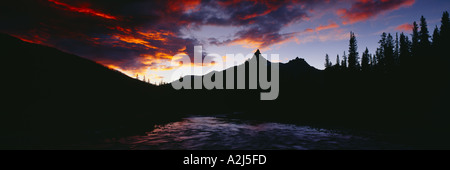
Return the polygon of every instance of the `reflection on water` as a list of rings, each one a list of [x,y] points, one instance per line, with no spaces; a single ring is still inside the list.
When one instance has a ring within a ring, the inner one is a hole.
[[[327,130],[321,130],[303,126],[275,123],[268,123],[245,121],[224,118],[208,117],[190,117],[179,121],[160,126],[142,136],[134,136],[123,138],[114,142],[114,147],[121,149],[137,149],[141,150],[150,149],[245,149],[252,149],[391,149],[394,147],[387,143],[379,142],[363,137],[340,133]]]

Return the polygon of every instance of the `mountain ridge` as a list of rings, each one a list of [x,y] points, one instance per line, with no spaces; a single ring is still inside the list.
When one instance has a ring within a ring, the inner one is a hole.
[[[104,136],[116,136],[126,132],[138,133],[139,130],[148,129],[144,124],[163,122],[179,117],[176,113],[168,114],[162,114],[167,108],[164,103],[171,99],[162,93],[166,92],[170,94],[172,90],[167,90],[163,87],[158,87],[130,77],[118,71],[110,69],[93,61],[64,52],[54,48],[27,42],[6,34],[0,34],[0,38],[4,73],[2,82],[7,86],[2,90],[3,97],[8,100],[2,104],[5,111],[1,115],[1,131],[4,135],[5,141],[11,141],[12,146],[18,141],[30,141],[30,143],[45,143],[58,140],[69,141],[78,138],[100,138]],[[158,107],[154,107],[150,113],[148,108],[154,103],[163,103]],[[54,139],[53,135],[64,136],[59,139]],[[14,139],[18,137],[22,139]]]

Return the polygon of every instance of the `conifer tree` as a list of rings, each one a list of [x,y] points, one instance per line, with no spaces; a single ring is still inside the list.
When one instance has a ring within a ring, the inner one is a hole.
[[[432,39],[432,44],[433,48],[437,48],[438,44],[439,44],[440,34],[438,27],[436,26],[433,32]]]
[[[377,59],[376,55],[372,55],[371,62],[371,67],[374,68],[377,66]]]
[[[430,46],[431,43],[430,42],[429,37],[430,39],[429,31],[428,31],[426,19],[422,16],[421,15],[420,24],[419,41],[420,49],[421,47],[421,52],[425,52]]]
[[[416,22],[414,22],[413,25],[412,41],[412,49],[411,49],[413,54],[416,54],[418,50],[419,46],[419,37],[418,26]]]
[[[366,49],[362,55],[361,66],[362,71],[366,71],[369,70],[370,58],[368,57],[370,57],[368,48],[366,46]]]
[[[387,41],[387,35],[384,31],[381,36],[381,38],[378,43],[379,43],[379,48],[377,48],[376,57],[377,55],[376,59],[377,58],[378,67],[385,67],[385,49]]]
[[[401,65],[404,65],[406,60],[410,59],[411,55],[411,43],[408,37],[409,36],[404,35],[404,33],[401,33],[400,36],[400,48],[399,61]]]
[[[393,69],[394,65],[394,42],[393,38],[391,34],[388,34],[387,38],[386,39],[386,43],[384,47],[383,46],[384,50],[385,64],[385,68],[387,71],[391,71]]]
[[[420,50],[419,43],[419,35],[418,26],[416,22],[414,22],[413,25],[412,41],[411,48],[411,55],[410,59],[405,60],[405,64],[408,66],[412,66],[411,67],[415,65],[415,63],[417,63],[419,59],[419,55],[418,55]]]
[[[395,65],[398,65],[399,63],[399,40],[398,33],[396,33],[395,44],[394,53],[394,57]]]
[[[349,49],[348,64],[348,68],[353,71],[357,70],[359,65],[359,61],[357,49],[357,41],[354,33],[352,32],[350,32]]]
[[[448,57],[448,47],[450,43],[450,23],[449,14],[446,10],[442,15],[441,22],[439,38],[439,43],[435,46],[437,46],[437,56],[442,63],[446,63],[448,64],[441,66],[448,69],[448,72],[450,72],[450,68],[448,63],[450,63],[450,57]]]
[[[340,66],[340,61],[341,63],[339,55],[339,53],[336,58],[336,64],[335,65],[338,69]]]
[[[442,45],[447,44],[447,46],[450,42],[450,24],[449,13],[446,11],[445,11],[442,16],[441,20],[440,35],[441,39],[441,43]]]
[[[331,67],[332,65],[332,64],[329,59],[329,55],[327,53],[325,59],[325,64],[324,65],[326,69]]]
[[[341,65],[345,70],[347,67],[347,57],[345,51],[344,51],[343,55],[343,59]]]

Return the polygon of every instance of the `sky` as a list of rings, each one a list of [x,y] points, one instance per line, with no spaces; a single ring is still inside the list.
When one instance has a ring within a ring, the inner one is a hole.
[[[334,65],[337,53],[341,56],[347,51],[350,31],[355,32],[358,43],[358,50],[361,54],[367,47],[372,54],[376,49],[382,32],[410,34],[412,22],[419,21],[421,14],[427,19],[430,32],[438,25],[443,12],[449,10],[450,0],[281,0],[250,0],[246,1],[234,0],[164,0],[158,1],[144,0],[16,0],[3,2],[0,8],[0,32],[9,34],[28,42],[50,46],[91,60],[122,72],[132,77],[137,77],[155,83],[172,81],[175,70],[192,75],[191,67],[201,67],[203,73],[224,68],[218,62],[227,60],[226,54],[251,54],[258,49],[264,54],[279,54],[279,62],[285,63],[297,57],[304,58],[310,65],[323,70],[325,54],[329,54]],[[194,58],[194,46],[202,46],[201,56],[215,61],[214,63],[203,63],[193,61],[189,63],[170,62],[184,55]],[[245,58],[236,63],[244,62]]]

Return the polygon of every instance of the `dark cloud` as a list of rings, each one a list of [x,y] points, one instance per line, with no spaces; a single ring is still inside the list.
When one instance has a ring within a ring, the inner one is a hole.
[[[304,5],[315,5],[318,3],[314,1],[303,1],[298,3],[290,1],[202,1],[202,8],[198,11],[186,14],[182,16],[183,19],[189,21],[190,24],[197,25],[235,26],[242,29],[235,33],[233,39],[219,40],[213,37],[209,38],[209,43],[213,45],[226,45],[232,43],[242,43],[251,44],[258,48],[263,48],[288,39],[294,36],[291,34],[281,34],[280,32],[282,28],[293,23],[298,22],[307,17],[306,11]]]
[[[344,20],[343,24],[350,24],[366,20],[375,17],[380,14],[386,12],[398,9],[402,7],[409,6],[413,5],[415,2],[415,0],[357,0],[357,1],[353,3],[350,9],[342,9],[337,11],[337,14]]]
[[[62,50],[82,56],[106,65],[134,72],[141,72],[145,69],[160,66],[161,60],[170,60],[172,55],[184,53],[194,57],[193,46],[201,44],[195,37],[185,38],[180,31],[185,28],[195,29],[205,25],[211,25],[240,28],[231,38],[223,40],[212,37],[207,40],[213,45],[224,45],[235,43],[258,48],[262,48],[288,40],[296,35],[292,33],[281,33],[283,28],[293,23],[300,22],[308,17],[306,11],[317,6],[333,3],[335,1],[317,1],[313,0],[289,1],[274,1],[266,0],[258,1],[190,0],[174,1],[132,0],[98,0],[94,1],[82,0],[75,1],[63,0],[39,0],[35,1],[21,0],[3,2],[0,10],[2,22],[0,31],[13,35],[27,41],[52,46]]]
[[[183,12],[178,10],[184,10],[166,1],[116,1],[84,1],[42,0],[40,1],[10,1],[2,7],[2,22],[1,31],[18,37],[25,40],[55,47],[59,49],[85,57],[107,65],[115,65],[127,70],[138,70],[153,64],[145,64],[142,60],[155,59],[166,59],[182,51],[193,57],[193,46],[198,44],[197,39],[179,38],[181,24],[178,19]]]

